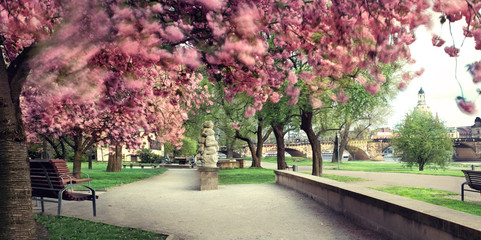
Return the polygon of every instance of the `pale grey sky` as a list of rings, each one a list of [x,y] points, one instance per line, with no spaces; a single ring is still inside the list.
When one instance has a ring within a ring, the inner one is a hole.
[[[473,115],[467,115],[461,112],[456,105],[455,98],[462,93],[455,79],[455,59],[448,56],[444,51],[444,47],[453,45],[453,41],[449,33],[449,26],[445,23],[441,30],[437,15],[432,19],[436,21],[431,29],[423,28],[417,30],[417,39],[410,47],[412,55],[416,62],[413,69],[416,70],[423,66],[425,70],[424,74],[410,83],[406,89],[398,94],[397,98],[392,101],[393,112],[388,118],[387,126],[392,127],[400,122],[407,112],[413,109],[417,103],[417,95],[421,86],[425,92],[426,100],[427,104],[433,113],[438,114],[439,118],[445,122],[447,126],[452,127],[473,125],[475,117],[481,115],[481,98],[477,98],[476,88],[481,88],[481,85],[475,85],[472,81],[470,74],[466,72],[466,64],[481,60],[481,51],[474,50],[474,42],[472,38],[466,39],[458,57],[458,64],[457,75],[463,89],[465,98],[475,101],[478,112]],[[456,47],[460,47],[463,38],[460,25],[453,25],[452,30],[456,40],[454,40]],[[435,47],[431,44],[432,33],[439,35],[447,42],[441,48]]]

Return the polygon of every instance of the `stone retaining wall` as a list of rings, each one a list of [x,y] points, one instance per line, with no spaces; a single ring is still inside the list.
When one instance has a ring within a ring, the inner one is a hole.
[[[331,180],[285,170],[281,171],[276,170],[276,183],[291,188],[340,213],[359,224],[365,227],[381,233],[392,239],[417,239],[421,240],[430,239],[481,239],[481,217],[475,216],[439,206],[386,193]]]

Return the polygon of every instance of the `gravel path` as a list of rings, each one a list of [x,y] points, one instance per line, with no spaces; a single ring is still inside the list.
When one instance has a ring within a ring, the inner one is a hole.
[[[112,189],[100,195],[97,208],[98,212],[95,218],[91,215],[91,202],[66,202],[63,208],[62,215],[71,216],[122,226],[128,226],[173,235],[172,239],[207,239],[211,240],[222,239],[347,239],[385,239],[371,231],[359,227],[343,217],[296,192],[275,184],[258,184],[220,185],[218,190],[210,191],[198,191],[198,173],[193,169],[171,169],[162,175]],[[55,215],[55,204],[47,203],[47,213]]]

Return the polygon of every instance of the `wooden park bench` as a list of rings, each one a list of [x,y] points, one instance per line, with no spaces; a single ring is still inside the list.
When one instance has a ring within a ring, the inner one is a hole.
[[[87,183],[90,188],[90,181],[92,180],[88,174],[84,172],[79,173],[84,174],[88,177],[86,178],[80,179],[75,177],[73,173],[71,172],[66,163],[65,160],[61,159],[51,159],[50,161],[55,167],[61,175],[62,181],[66,184],[72,184],[88,182]]]
[[[463,183],[461,189],[462,201],[464,201],[464,191],[476,192],[481,193],[481,171],[466,170],[462,170],[463,174],[464,173],[466,180],[467,181]],[[472,189],[465,189],[465,185],[467,185]]]
[[[58,203],[58,216],[61,212],[62,200],[71,201],[82,201],[87,200],[92,201],[93,209],[93,216],[96,216],[96,199],[99,197],[95,195],[95,190],[88,186],[79,184],[65,183],[62,173],[59,172],[53,160],[30,160],[30,173],[32,192],[32,198],[40,198],[42,213],[44,212],[44,202],[53,202]],[[90,194],[66,191],[73,188],[75,186],[82,186],[90,190]],[[58,200],[46,200],[43,198],[53,198]]]

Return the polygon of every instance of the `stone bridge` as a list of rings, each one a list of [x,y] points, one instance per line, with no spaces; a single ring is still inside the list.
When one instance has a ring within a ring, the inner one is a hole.
[[[454,145],[455,153],[453,157],[454,160],[481,160],[481,139],[479,138],[456,138],[458,139],[453,139],[454,141]]]
[[[346,151],[349,153],[350,159],[355,160],[369,160],[384,161],[382,154],[384,150],[391,146],[389,139],[377,139],[375,140],[353,140],[349,141]],[[459,138],[453,139],[453,143],[455,152],[452,160],[460,161],[467,160],[481,160],[481,138]],[[286,144],[286,150],[291,156],[312,158],[312,154],[311,147],[308,141],[303,142],[291,143]],[[323,141],[321,144],[321,150],[323,154],[327,152],[333,153],[334,143],[330,141]],[[270,151],[276,152],[277,147],[276,144],[265,144],[262,152],[266,153]],[[250,152],[247,147],[245,147],[237,152],[236,156],[250,156]]]
[[[391,146],[389,141],[358,140],[351,140],[348,144],[345,151],[349,152],[350,159],[357,160],[372,160],[383,161],[384,159],[382,153],[385,149]],[[312,158],[311,146],[309,142],[305,141],[306,142],[290,143],[286,144],[285,148],[288,153],[292,156]],[[321,144],[321,153],[332,153],[334,148],[334,142],[330,141],[322,141]],[[277,148],[276,144],[265,144],[263,151],[265,153],[271,151],[277,152]],[[247,147],[242,149],[240,154],[246,156],[250,156],[250,153]]]

